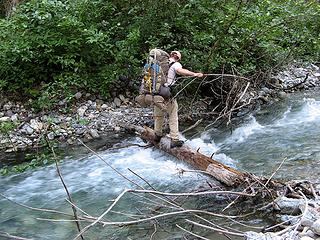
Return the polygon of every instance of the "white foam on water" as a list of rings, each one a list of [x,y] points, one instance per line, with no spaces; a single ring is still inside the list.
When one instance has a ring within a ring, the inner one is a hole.
[[[275,126],[286,126],[293,125],[298,126],[299,124],[312,122],[320,120],[320,102],[312,98],[304,98],[303,100],[303,104],[300,110],[296,111],[293,111],[290,106],[287,111],[284,114],[283,118],[276,122]]]
[[[264,126],[260,125],[252,115],[249,122],[239,127],[233,131],[231,136],[225,140],[222,144],[229,143],[227,144],[234,143],[239,143],[243,142],[250,136],[254,134],[259,132],[260,130],[264,129]]]
[[[210,157],[213,156],[213,160],[214,159],[222,163],[232,167],[236,167],[236,165],[237,161],[236,161],[225,154],[224,153],[220,153],[214,154],[218,152],[220,148],[215,144],[214,140],[211,139],[208,143],[208,141],[211,137],[208,133],[204,133],[200,138],[193,139],[191,140],[186,143],[194,149],[200,150],[199,151],[199,152]]]
[[[212,140],[209,142],[203,140],[205,139],[201,138],[195,138],[197,139],[193,139],[187,142],[187,146],[188,145],[194,149],[196,149],[200,152],[206,155],[210,155],[218,151],[219,149],[214,142],[214,140]]]
[[[191,173],[186,173],[181,177],[177,177],[180,169],[190,169],[187,165],[153,148],[146,149],[135,147],[124,148],[126,149],[106,151],[99,154],[103,159],[124,175],[134,181],[145,186],[144,182],[127,169],[129,168],[140,176],[156,186],[171,185],[183,186],[194,181],[198,177]],[[60,164],[60,170],[68,189],[72,193],[82,191],[89,192],[93,194],[116,194],[127,188],[137,188],[132,184],[119,175],[113,170],[97,156],[88,156],[88,158],[78,160],[74,159],[65,161]],[[33,198],[44,198],[48,201],[52,201],[65,198],[65,192],[54,165],[43,167],[32,173],[24,173],[25,177],[20,181],[10,185],[4,193],[6,196],[11,197],[17,201],[22,203],[26,203]]]

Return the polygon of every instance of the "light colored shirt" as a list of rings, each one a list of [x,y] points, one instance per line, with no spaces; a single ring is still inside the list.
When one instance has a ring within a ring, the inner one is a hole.
[[[176,72],[177,70],[182,68],[182,66],[180,62],[177,62],[173,63],[169,69],[168,74],[167,81],[166,85],[168,86],[172,86],[176,81],[176,77],[177,73]]]

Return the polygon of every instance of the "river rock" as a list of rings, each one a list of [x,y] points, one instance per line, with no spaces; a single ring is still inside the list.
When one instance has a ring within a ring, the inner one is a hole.
[[[100,136],[97,130],[93,129],[91,129],[90,128],[89,133],[92,137],[92,138],[96,139],[94,138],[99,138]]]
[[[101,106],[101,110],[105,110],[109,108],[110,107],[106,104],[102,104]]]
[[[91,110],[96,110],[97,109],[97,105],[96,102],[94,102],[90,101],[92,103],[87,105],[89,105],[88,109],[89,108]],[[88,102],[89,102],[89,101],[88,101]]]
[[[276,210],[281,210],[281,213],[286,214],[296,214],[300,213],[300,211],[299,206],[304,203],[304,200],[302,199],[295,199],[284,197],[280,197],[276,199],[275,202],[274,207],[275,205]]]
[[[77,92],[75,95],[75,97],[78,101],[82,96],[82,93],[81,92]]]
[[[13,114],[15,115],[12,115],[10,119],[11,119],[12,122],[17,122],[18,120],[19,119],[17,114]]]
[[[84,127],[80,127],[75,129],[75,134],[78,135],[83,135],[85,132],[85,128]]]
[[[287,95],[285,92],[281,91],[279,92],[277,93],[279,94],[277,94],[280,99],[284,99],[288,96]]]
[[[55,137],[55,133],[53,132],[49,132],[47,135],[48,140],[53,140]]]
[[[119,99],[123,102],[127,99],[123,96],[125,95],[120,94],[119,97]]]
[[[311,237],[308,236],[304,236],[299,239],[301,240],[315,240]]]
[[[65,106],[67,102],[66,99],[62,99],[64,100],[60,100],[58,103],[59,106]]]
[[[278,236],[274,233],[259,233],[250,231],[245,233],[245,239],[248,240],[284,240],[285,238]]]
[[[7,111],[11,109],[12,107],[12,103],[10,102],[7,103],[3,105],[3,110]]]
[[[43,129],[43,123],[35,119],[31,119],[30,122],[30,127],[34,129],[35,131],[39,131]]]
[[[115,99],[114,97],[114,103],[116,107],[120,107],[121,105],[121,100],[120,99],[116,97]]]
[[[24,124],[21,130],[21,132],[22,132],[28,135],[32,135],[34,131],[34,129],[28,124]]]
[[[7,122],[11,120],[10,117],[4,116],[6,117],[1,117],[0,120],[0,122]]]
[[[304,233],[304,236],[307,236],[313,238],[311,239],[316,238],[316,234],[311,230],[310,229],[308,230]]]
[[[320,218],[312,224],[311,229],[315,234],[320,235]]]
[[[316,220],[320,217],[319,214],[318,210],[316,208],[312,207],[309,206],[307,212],[306,212],[301,220],[301,225],[304,226],[310,227]],[[300,205],[300,208],[301,212],[304,212],[305,205]]]
[[[84,106],[81,106],[77,111],[78,115],[81,117],[83,117],[88,108],[85,104]]]
[[[14,115],[13,111],[12,110],[8,110],[7,112],[6,110],[6,116],[10,117]]]

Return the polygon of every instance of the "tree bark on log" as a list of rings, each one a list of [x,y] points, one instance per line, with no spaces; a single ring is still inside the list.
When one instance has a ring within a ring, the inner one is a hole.
[[[166,137],[162,137],[160,143],[157,143],[153,140],[155,139],[155,135],[154,131],[150,128],[133,125],[126,125],[125,128],[129,130],[133,130],[139,134],[141,138],[152,143],[155,147],[191,165],[195,168],[206,172],[206,173],[225,185],[234,187],[245,181],[246,177],[246,174],[223,164],[191,148],[185,144],[182,147],[170,148],[170,138]]]

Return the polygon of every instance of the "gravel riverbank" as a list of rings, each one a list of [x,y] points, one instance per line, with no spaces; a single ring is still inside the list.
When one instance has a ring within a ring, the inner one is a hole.
[[[140,108],[134,101],[134,97],[129,93],[116,97],[109,101],[98,99],[85,93],[79,92],[74,95],[75,103],[68,111],[64,111],[65,107],[65,102],[61,101],[55,110],[35,112],[32,108],[27,108],[27,104],[11,101],[2,94],[0,102],[0,122],[1,126],[0,139],[0,150],[8,152],[33,148],[41,146],[45,143],[45,138],[51,141],[55,140],[62,144],[75,144],[78,137],[86,142],[114,132],[120,132],[122,124],[135,124],[142,125],[148,123],[152,123],[152,110],[147,108]],[[272,77],[269,82],[259,89],[250,89],[246,94],[242,101],[253,96],[259,101],[264,102],[272,101],[278,99],[285,98],[288,93],[298,90],[304,89],[308,89],[319,86],[320,72],[319,67],[312,64],[303,67],[299,66],[293,66],[282,72]],[[200,108],[194,107],[199,114],[206,110],[206,106]],[[186,115],[181,111],[181,118]],[[182,106],[183,99],[178,101]]]

